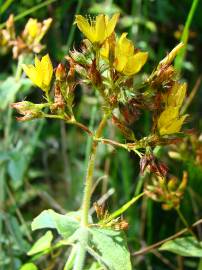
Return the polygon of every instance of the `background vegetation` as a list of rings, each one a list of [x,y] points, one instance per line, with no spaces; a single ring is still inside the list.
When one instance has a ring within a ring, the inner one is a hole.
[[[16,72],[17,61],[12,59],[12,54],[0,54],[0,201],[0,269],[19,269],[21,265],[30,259],[26,254],[34,240],[39,239],[40,233],[31,233],[30,226],[32,219],[44,209],[52,208],[64,214],[67,210],[78,210],[82,197],[82,189],[89,149],[89,140],[76,127],[66,126],[63,122],[48,120],[38,120],[22,123],[16,122],[13,111],[9,108],[11,103],[25,98],[36,101],[41,99],[41,93],[31,88],[28,80],[24,78],[22,85],[3,85],[3,81]],[[149,59],[143,71],[150,72],[157,64],[179,41],[193,1],[189,0],[176,1],[172,0],[139,0],[113,1],[51,0],[47,1],[35,0],[26,1],[0,0],[0,28],[12,12],[16,18],[16,31],[21,32],[29,17],[36,18],[42,20],[49,17],[53,18],[53,23],[44,40],[46,47],[42,54],[49,53],[54,65],[61,61],[68,52],[69,48],[73,46],[77,48],[81,37],[79,32],[73,24],[75,14],[89,14],[105,13],[110,15],[118,11],[122,14],[117,29],[129,32],[129,36],[138,47],[149,52]],[[187,111],[190,116],[185,128],[190,135],[177,146],[156,149],[156,155],[169,166],[169,173],[181,178],[183,171],[188,171],[188,186],[182,204],[181,209],[189,224],[193,223],[201,217],[202,211],[202,139],[200,135],[202,124],[201,118],[202,110],[201,87],[200,83],[201,77],[202,19],[202,1],[198,2],[188,33],[189,38],[185,57],[179,67],[184,80],[188,82],[188,94],[193,93]],[[94,181],[98,184],[93,198],[94,202],[107,195],[107,207],[112,211],[126,202],[142,189],[144,180],[148,175],[139,175],[139,159],[134,155],[121,150],[116,152],[113,148],[106,146],[100,146],[97,161]],[[129,228],[127,232],[131,254],[143,247],[157,242],[175,233],[184,227],[174,211],[163,211],[159,204],[148,199],[143,199],[124,214],[124,218],[129,222]],[[202,269],[202,264],[198,258],[184,258],[167,252],[161,253],[156,250],[151,253],[139,256],[132,256],[135,269],[182,269]],[[94,98],[88,94],[84,96],[78,86],[76,98],[77,118],[93,127],[100,116]],[[43,257],[40,262],[42,269],[62,269],[65,261],[65,256],[63,261],[57,259],[59,254]],[[133,128],[146,135],[150,127],[150,114],[143,114]],[[111,124],[107,130],[107,137],[116,137],[120,135]],[[202,227],[198,226],[197,234],[202,240]],[[90,103],[92,110],[86,109]]]

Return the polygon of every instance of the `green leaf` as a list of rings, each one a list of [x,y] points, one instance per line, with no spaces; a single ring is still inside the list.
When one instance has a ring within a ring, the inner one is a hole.
[[[128,250],[127,246],[122,233],[114,230],[108,229],[92,228],[94,229],[90,229],[91,237],[90,241],[91,247],[94,252],[92,253],[89,251],[103,266],[108,267],[105,269],[116,270],[131,270],[132,268],[130,258],[130,254]]]
[[[20,269],[21,270],[38,270],[38,267],[33,263],[27,263],[23,265]]]
[[[164,251],[169,251],[182,256],[193,257],[202,257],[202,242],[198,242],[194,237],[190,236],[190,237],[177,238],[164,243],[159,249],[159,250]]]
[[[30,256],[43,251],[50,248],[51,247],[51,243],[53,238],[53,235],[51,231],[47,231],[43,236],[36,241],[32,247],[28,252],[28,253],[26,254]]]
[[[32,225],[32,230],[35,230],[45,228],[49,228],[56,229],[60,235],[64,238],[67,238],[73,234],[79,227],[79,220],[76,212],[72,212],[65,215],[59,214],[54,211],[51,209],[43,211],[39,216],[38,216],[33,220]]]
[[[19,81],[17,82],[14,77],[8,77],[4,82],[0,84],[0,110],[2,110],[6,109],[7,106],[14,101],[16,93],[17,93],[21,86],[21,82]]]

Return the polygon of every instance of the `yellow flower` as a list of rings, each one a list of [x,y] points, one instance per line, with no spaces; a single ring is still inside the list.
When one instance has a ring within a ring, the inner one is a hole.
[[[48,54],[43,57],[42,56],[41,62],[36,56],[35,59],[35,66],[31,65],[27,65],[23,64],[22,66],[24,71],[26,74],[34,84],[43,90],[43,91],[48,92],[50,85],[53,73],[53,67],[50,59]]]
[[[170,91],[166,94],[164,98],[165,104],[165,110],[160,114],[157,125],[160,135],[167,135],[179,132],[185,119],[186,119],[187,115],[180,116],[180,109],[185,98],[187,88],[187,84],[185,83],[181,83],[175,82]]]
[[[34,38],[38,35],[36,34],[39,34],[40,30],[41,26],[40,28],[40,23],[38,23],[37,19],[30,18],[25,26],[25,31],[27,34],[33,38]]]
[[[26,24],[22,36],[23,34],[23,38],[27,44],[32,46],[37,45],[35,46],[39,45],[40,42],[48,30],[52,22],[52,19],[50,18],[45,20],[39,23],[37,19],[30,18]]]
[[[185,119],[188,116],[186,115],[180,117],[179,114],[179,107],[173,107],[169,106],[162,112],[158,120],[158,128],[160,135],[167,135],[177,133],[179,132]]]
[[[113,32],[119,17],[119,13],[113,15],[111,19],[106,15],[101,14],[97,16],[96,16],[95,20],[89,20],[84,17],[80,15],[76,15],[75,23],[76,23],[80,31],[93,43],[102,44]]]
[[[142,67],[146,62],[148,57],[148,53],[146,52],[135,52],[134,46],[131,40],[130,40],[126,38],[127,34],[128,33],[123,33],[120,38],[119,38],[115,47],[115,59],[114,66],[116,70],[128,76],[132,75],[140,71]]]

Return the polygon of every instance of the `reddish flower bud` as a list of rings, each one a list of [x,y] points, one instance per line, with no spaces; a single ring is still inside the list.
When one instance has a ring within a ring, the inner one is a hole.
[[[56,76],[56,80],[63,81],[65,80],[66,76],[66,71],[65,66],[61,63],[57,66],[55,74]]]

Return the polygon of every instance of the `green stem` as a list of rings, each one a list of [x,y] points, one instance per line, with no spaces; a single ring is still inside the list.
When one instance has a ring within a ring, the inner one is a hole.
[[[188,16],[186,20],[185,26],[182,35],[181,40],[184,44],[185,45],[177,56],[175,60],[175,68],[180,72],[182,67],[183,61],[185,57],[187,46],[189,35],[189,31],[197,6],[199,2],[199,0],[193,0],[192,3]]]
[[[76,253],[77,249],[76,251],[76,246],[73,246],[67,261],[65,265],[64,270],[68,270],[72,269]]]
[[[77,253],[73,270],[82,270],[84,265],[86,254],[88,242],[88,237],[89,239],[87,227],[88,227],[88,217],[89,213],[90,203],[92,192],[93,177],[94,171],[95,159],[97,151],[98,142],[95,140],[100,137],[105,126],[108,118],[108,115],[104,115],[98,127],[92,142],[91,150],[87,168],[87,172],[86,176],[84,193],[82,205],[82,213],[81,220],[82,230],[80,234],[80,237],[77,248]]]
[[[95,134],[95,139],[93,139],[91,151],[87,169],[87,172],[85,186],[83,201],[82,206],[82,225],[84,226],[88,226],[88,213],[90,206],[91,192],[93,180],[94,167],[96,154],[97,150],[98,142],[95,140],[101,136],[103,129],[106,124],[108,118],[109,117],[105,115],[100,123],[98,128]]]
[[[175,208],[175,209],[180,219],[190,233],[197,239],[196,235],[195,234],[190,227],[187,221],[181,211],[179,207]]]
[[[81,228],[84,230],[80,232],[81,234],[81,236],[78,243],[77,244],[77,254],[75,259],[74,266],[73,270],[81,270],[83,269],[86,255],[86,252],[88,244],[88,230],[85,229],[85,228]]]

